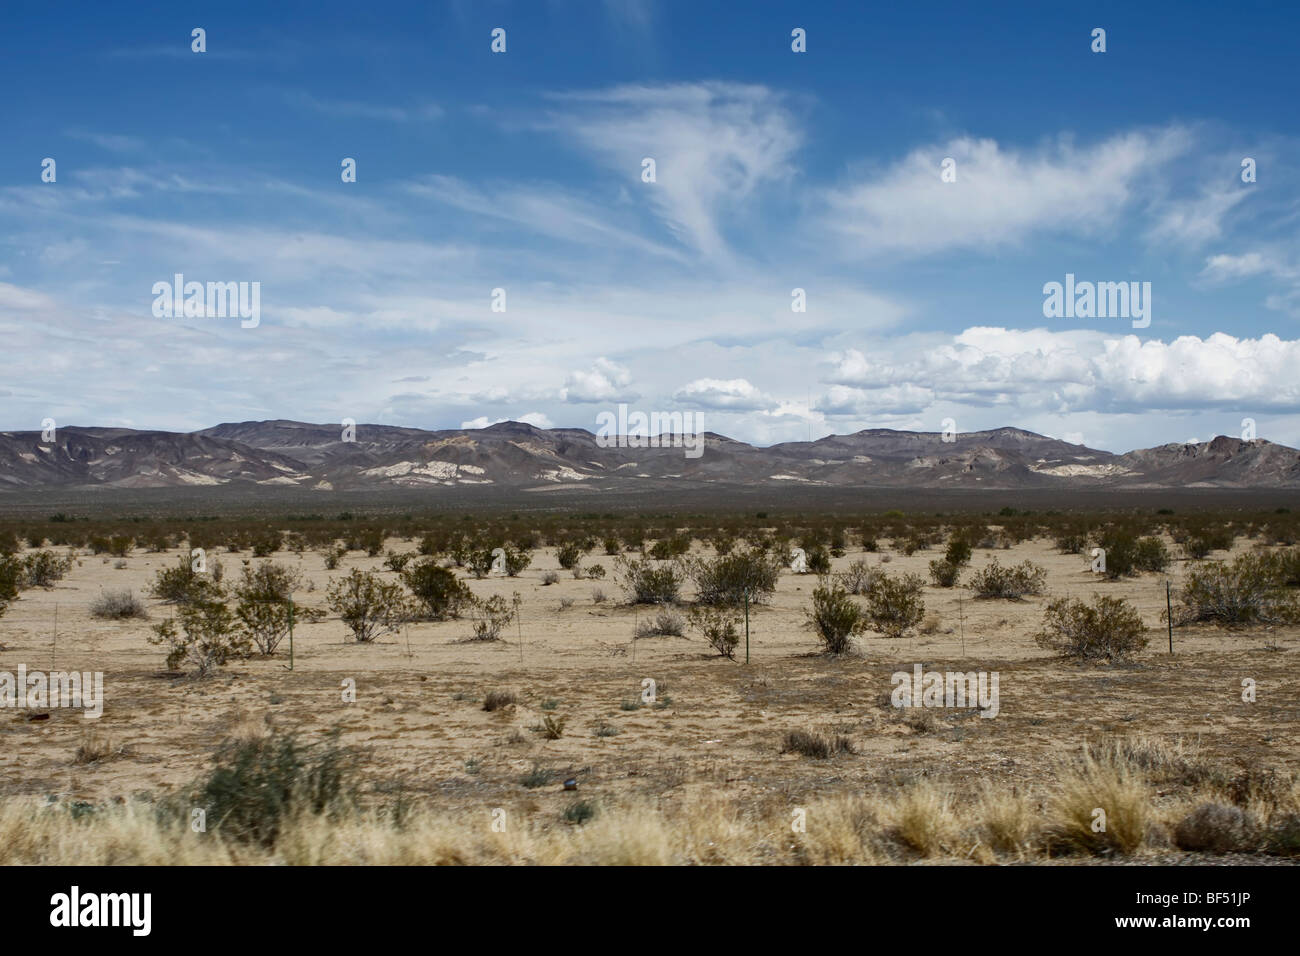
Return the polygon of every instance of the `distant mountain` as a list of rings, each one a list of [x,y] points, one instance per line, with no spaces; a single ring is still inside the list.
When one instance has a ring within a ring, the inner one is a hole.
[[[0,490],[89,486],[136,488],[233,484],[295,487],[315,490],[493,485],[521,489],[583,486],[628,488],[669,479],[701,486],[777,486],[793,483],[833,487],[930,488],[1300,488],[1300,451],[1266,441],[1219,437],[1204,443],[1164,445],[1118,455],[1012,428],[948,435],[876,429],[760,448],[707,432],[699,456],[664,441],[664,447],[601,447],[592,433],[581,429],[543,429],[512,421],[484,428],[435,431],[364,423],[355,427],[355,440],[344,440],[342,427],[279,420],[222,424],[192,434],[91,427],[60,427],[53,443],[42,443],[40,431],[0,432]]]

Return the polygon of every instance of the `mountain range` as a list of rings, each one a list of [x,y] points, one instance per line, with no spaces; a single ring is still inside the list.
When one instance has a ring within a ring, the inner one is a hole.
[[[276,420],[223,424],[189,433],[98,427],[60,427],[48,443],[40,431],[0,432],[0,492],[58,487],[148,488],[198,486],[284,486],[317,491],[492,486],[523,490],[590,487],[632,490],[670,480],[698,487],[802,485],[838,488],[1022,489],[1300,488],[1300,451],[1261,439],[1245,440],[1221,436],[1201,443],[1175,443],[1116,454],[1009,427],[953,435],[876,429],[760,448],[713,433],[703,435],[703,448],[674,447],[665,437],[661,447],[608,447],[589,431],[573,428],[542,429],[520,422],[504,422],[480,429],[430,430],[382,425],[357,425],[351,437],[339,426]]]

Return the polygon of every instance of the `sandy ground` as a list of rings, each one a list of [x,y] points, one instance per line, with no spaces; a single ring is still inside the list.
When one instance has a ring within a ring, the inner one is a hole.
[[[0,670],[103,670],[106,702],[102,719],[86,721],[78,711],[52,709],[49,720],[30,721],[23,711],[0,710],[0,792],[99,801],[184,784],[204,771],[216,746],[239,724],[264,723],[313,735],[331,728],[367,753],[366,772],[373,787],[426,796],[439,808],[489,807],[505,801],[539,812],[561,798],[558,781],[575,775],[582,791],[602,799],[648,796],[665,801],[705,791],[758,802],[894,787],[919,774],[971,782],[988,779],[1031,791],[1046,783],[1054,760],[1093,740],[1114,735],[1147,735],[1192,743],[1213,759],[1295,770],[1300,761],[1300,684],[1295,665],[1300,628],[1229,631],[1204,627],[1177,629],[1172,657],[1163,622],[1164,574],[1107,583],[1090,574],[1086,557],[1062,555],[1040,540],[995,554],[1003,565],[1029,559],[1048,568],[1049,595],[1111,593],[1133,601],[1152,630],[1150,646],[1129,666],[1078,665],[1056,659],[1033,642],[1048,596],[1017,602],[972,600],[969,590],[925,589],[926,606],[939,618],[937,631],[895,641],[868,634],[851,657],[828,659],[802,621],[817,579],[784,571],[773,603],[752,612],[749,665],[718,658],[697,635],[631,640],[635,623],[648,609],[628,606],[614,581],[577,580],[562,570],[558,584],[542,586],[542,573],[558,568],[553,549],[539,550],[518,579],[468,580],[478,595],[520,593],[523,619],[498,643],[468,642],[469,620],[415,624],[372,645],[357,645],[337,617],[296,629],[294,670],[289,671],[286,646],[278,657],[235,662],[204,682],[177,678],[164,670],[162,649],[147,642],[148,626],[170,615],[168,606],[149,600],[150,621],[105,622],[89,615],[89,603],[104,589],[132,589],[143,597],[158,568],[176,563],[181,553],[133,553],[119,570],[112,559],[85,555],[54,589],[26,591],[0,621]],[[1000,714],[987,720],[970,711],[936,710],[934,726],[920,729],[889,704],[890,674],[916,665],[947,670],[999,672]],[[336,571],[326,571],[321,555],[281,553],[275,559],[299,567],[314,589],[298,592],[298,603],[323,607],[326,582],[354,567],[381,570],[382,559],[349,554]],[[822,762],[780,752],[782,736],[794,728],[832,731],[852,738],[857,752]],[[110,739],[120,753],[88,765],[73,763],[76,749],[90,731]],[[926,573],[935,550],[892,556],[886,570]],[[514,691],[520,703],[504,712],[485,713],[480,701],[493,688]],[[564,736],[551,742],[532,729],[546,713],[567,718]],[[525,790],[519,778],[535,766],[554,772],[557,786]],[[646,677],[657,681],[659,703],[633,708]],[[877,564],[882,556],[852,551],[834,562],[836,571],[861,558]],[[229,580],[250,555],[220,553]],[[1258,701],[1241,701],[1242,678],[1257,681]],[[613,570],[613,559],[593,552],[584,560]],[[356,703],[342,701],[346,678],[356,682]],[[979,569],[996,553],[977,550],[970,567]],[[618,728],[617,736],[596,736],[602,723]],[[1184,567],[1177,562],[1169,572],[1176,586]],[[413,544],[393,540],[387,547],[411,551]],[[609,596],[594,603],[593,588]]]

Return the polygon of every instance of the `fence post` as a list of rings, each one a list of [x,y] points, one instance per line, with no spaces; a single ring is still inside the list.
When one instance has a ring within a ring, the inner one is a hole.
[[[1170,581],[1166,579],[1167,613],[1169,649],[1169,653],[1173,655],[1172,622],[1171,585]]]
[[[750,664],[750,644],[749,621],[749,590],[747,587],[744,592],[745,635],[746,659],[746,664]]]
[[[289,631],[290,653],[290,662],[289,669],[294,670],[294,622],[295,616],[294,611],[295,605],[291,596],[289,599]]]

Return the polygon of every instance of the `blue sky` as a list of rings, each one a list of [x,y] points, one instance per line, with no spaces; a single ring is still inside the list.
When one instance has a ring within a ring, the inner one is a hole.
[[[598,2],[324,3],[8,3],[0,16],[3,146],[0,159],[0,428],[38,428],[41,421],[179,429],[274,417],[448,427],[510,419],[594,429],[597,415],[621,402],[649,411],[702,411],[707,428],[760,444],[880,426],[935,431],[950,417],[961,431],[1011,424],[1113,450],[1240,432],[1242,418],[1254,418],[1260,437],[1300,445],[1300,213],[1295,48],[1300,12],[1286,4],[897,4]],[[1151,283],[1151,325],[1135,329],[1128,317],[1045,318],[1043,286],[1071,273],[1081,281]],[[152,285],[180,272],[190,281],[260,282],[261,319],[154,317]],[[357,160],[357,182],[340,181],[342,158]],[[791,52],[793,28],[807,31],[807,53]],[[206,30],[207,52],[191,52],[192,28]],[[1256,160],[1257,182],[1242,183],[1242,158]],[[506,29],[506,52],[489,49],[495,27]],[[1091,52],[1095,27],[1106,29],[1106,53]],[[792,289],[805,289],[807,311],[791,311]],[[56,182],[41,182],[44,158],[56,160]],[[940,180],[943,159],[955,159],[956,182]],[[642,182],[644,158],[656,160],[656,182]],[[491,310],[496,288],[506,290],[505,312]]]

